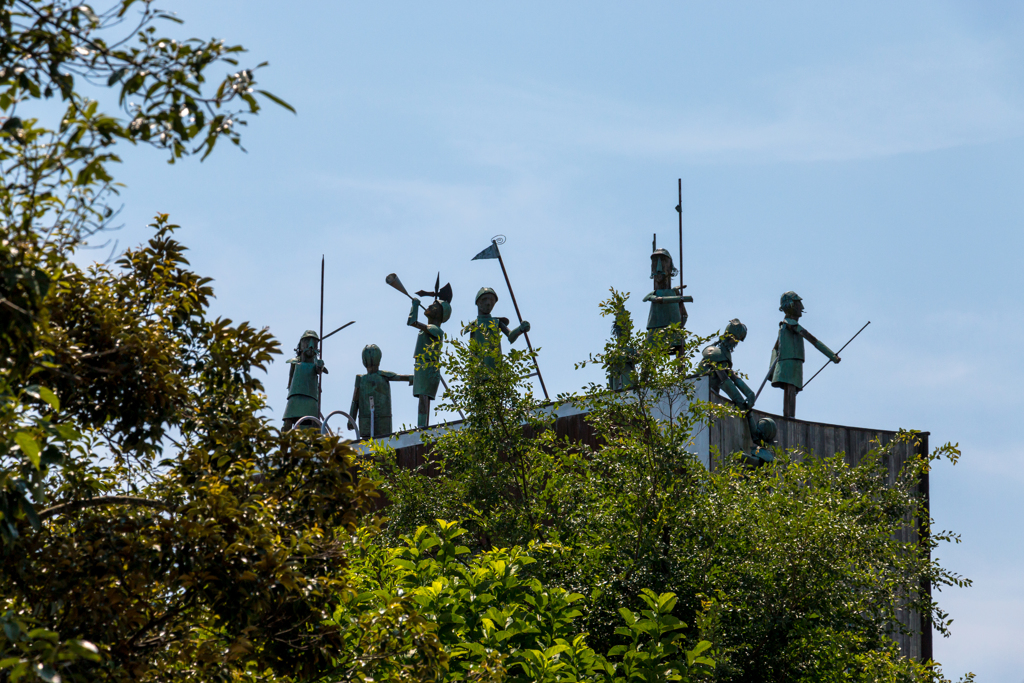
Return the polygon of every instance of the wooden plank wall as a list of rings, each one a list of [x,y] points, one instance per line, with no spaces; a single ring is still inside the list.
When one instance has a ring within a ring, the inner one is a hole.
[[[783,417],[755,410],[755,419],[768,417],[775,421],[778,428],[775,447],[782,450],[799,447],[821,457],[828,457],[840,452],[844,453],[844,459],[850,466],[856,466],[868,451],[895,439],[897,432],[811,422]],[[729,417],[717,420],[709,427],[712,467],[731,454],[749,449],[752,445],[746,421],[740,418]],[[912,636],[893,634],[904,655],[924,661],[932,658],[932,629],[926,618],[911,610],[900,610],[900,622],[916,631]],[[916,454],[928,454],[928,433],[922,433],[918,444],[899,444],[886,463],[888,467],[888,483],[892,484],[906,460]],[[908,516],[904,529],[897,535],[901,541],[920,542],[919,529]],[[929,483],[926,475],[918,485],[918,493],[924,497],[925,505],[929,505]],[[712,393],[712,402],[722,404],[730,402]],[[930,594],[930,586],[922,586],[923,590]]]
[[[854,467],[873,446],[872,442],[887,443],[895,438],[896,432],[810,422],[755,411],[755,418],[771,417],[779,427],[775,446],[783,449],[801,447],[822,458],[843,451],[847,463]],[[712,468],[716,459],[749,448],[751,444],[745,421],[739,418],[722,418],[709,425]],[[900,621],[917,632],[912,636],[895,635],[904,656],[927,660],[932,658],[931,629],[916,612],[905,610],[900,613]],[[576,414],[556,419],[555,428],[558,435],[597,447],[593,428],[587,423],[585,414]],[[430,459],[426,446],[418,444],[396,449],[396,457],[400,466],[412,469],[422,465]],[[909,445],[900,445],[888,464],[889,470],[889,483],[895,481],[896,474],[913,451]],[[902,541],[919,541],[918,530],[907,518],[907,526],[900,535]],[[925,455],[928,451],[928,433],[923,433],[916,450]],[[919,492],[928,503],[928,481],[926,476],[919,485]],[[429,476],[436,476],[436,469],[429,467],[423,472]],[[712,395],[712,402],[725,403],[725,399]],[[924,587],[930,594],[930,585]]]

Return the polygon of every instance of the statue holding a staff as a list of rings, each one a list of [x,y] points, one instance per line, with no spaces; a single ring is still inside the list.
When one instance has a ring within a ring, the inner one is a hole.
[[[654,282],[654,290],[645,296],[643,301],[651,303],[647,327],[649,340],[653,338],[656,332],[675,324],[684,325],[681,304],[692,302],[692,297],[682,294],[683,285],[673,288],[671,282],[674,275],[678,273],[674,266],[671,254],[668,250],[655,248],[651,255],[651,278]],[[677,348],[681,345],[681,339],[671,339],[670,345]]]
[[[795,418],[796,395],[803,387],[804,341],[805,339],[833,362],[838,364],[841,358],[800,325],[798,321],[804,310],[801,297],[793,291],[787,291],[780,298],[780,311],[784,312],[785,318],[779,325],[779,335],[772,352],[771,364],[774,369],[771,378],[772,387],[784,389],[784,417]]]
[[[289,368],[288,398],[283,419],[284,432],[292,429],[295,423],[303,417],[313,417],[319,421],[319,409],[318,404],[320,375],[328,373],[323,361],[317,357],[320,338],[316,331],[307,330],[302,335],[295,350],[296,356],[288,360]],[[303,425],[303,428],[313,428],[317,425],[311,422]]]

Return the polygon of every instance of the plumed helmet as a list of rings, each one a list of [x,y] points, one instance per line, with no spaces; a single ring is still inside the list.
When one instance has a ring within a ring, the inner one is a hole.
[[[379,364],[382,358],[382,350],[375,344],[367,344],[362,351],[362,361],[364,366],[368,367]]]
[[[757,428],[759,440],[765,443],[769,443],[773,442],[777,434],[777,426],[773,419],[765,417],[759,420],[757,424]]]
[[[729,321],[724,333],[733,337],[738,341],[743,341],[747,334],[747,327],[738,319],[733,319]]]
[[[788,306],[797,301],[801,301],[802,299],[795,291],[787,291],[780,297],[780,310],[785,310]]]
[[[300,338],[300,341],[304,339],[311,338],[315,339],[319,342],[319,336],[317,332],[313,330],[306,330]]]
[[[497,302],[498,296],[493,288],[487,287],[482,287],[478,292],[474,300],[474,304],[478,303],[479,299],[485,294],[492,294]]]
[[[660,257],[665,257],[668,261],[668,273],[675,276],[678,272],[674,265],[672,257],[669,251],[663,248],[660,248],[653,251],[651,255],[652,263],[652,278],[653,276],[653,271],[655,267],[656,259]]]
[[[440,311],[441,323],[447,322],[451,315],[451,305],[447,301],[441,300],[436,300],[427,307],[426,311],[428,316],[435,315],[438,310]]]

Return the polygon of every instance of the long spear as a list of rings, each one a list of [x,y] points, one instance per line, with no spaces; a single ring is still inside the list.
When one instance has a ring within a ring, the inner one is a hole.
[[[870,320],[835,354],[837,356],[870,324]],[[829,360],[807,382],[803,384],[804,390],[814,378],[829,365],[833,362]]]
[[[499,236],[492,238],[492,246],[475,256],[473,260],[491,258],[497,257],[501,266],[504,277],[520,323],[521,325],[523,321],[503,260],[498,245],[505,242],[504,236]],[[525,339],[533,361],[536,370],[536,374],[540,382],[546,400],[550,400],[535,354],[527,332],[524,332],[523,335]]]
[[[325,261],[324,255],[322,255],[321,272],[320,306],[319,327],[318,356],[322,362],[323,338],[324,285]],[[318,371],[317,375],[318,381],[318,419],[322,420],[323,418],[321,407],[322,397],[322,371]]]
[[[678,213],[679,221],[679,264],[680,286],[679,292],[681,297],[684,295],[683,236],[682,197],[682,183],[681,178],[678,181],[678,203],[676,209]],[[681,324],[684,328],[688,319],[688,315],[685,308],[685,302],[681,299],[679,304]],[[684,352],[685,341],[681,341],[680,348],[680,358]]]

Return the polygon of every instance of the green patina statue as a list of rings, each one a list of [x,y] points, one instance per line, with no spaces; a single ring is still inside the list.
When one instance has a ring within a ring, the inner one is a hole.
[[[611,332],[616,341],[616,353],[618,357],[615,361],[609,363],[608,372],[608,386],[614,391],[621,391],[633,388],[635,383],[636,361],[638,354],[635,347],[620,345],[620,341],[626,334],[620,322],[620,318],[625,323],[624,311],[616,314],[616,320],[612,326]]]
[[[672,288],[671,278],[678,272],[675,268],[670,253],[665,249],[655,249],[651,256],[651,278],[654,282],[655,290],[644,297],[643,302],[652,302],[647,325],[649,340],[653,337],[655,331],[666,328],[675,322],[685,327],[684,304],[694,301],[691,296],[682,295],[683,286]],[[681,343],[681,339],[672,339],[671,346],[678,347]]]
[[[295,350],[296,356],[286,362],[290,364],[288,390],[288,398],[283,420],[284,431],[292,429],[297,421],[304,417],[313,417],[319,420],[318,409],[318,385],[319,373],[328,373],[323,361],[317,358],[317,351],[319,336],[315,331],[307,330],[301,337]],[[303,424],[301,428],[316,428],[317,424],[310,421]]]
[[[733,319],[728,324],[725,330],[716,343],[708,346],[702,352],[702,359],[699,365],[699,374],[708,374],[711,391],[717,393],[723,390],[736,405],[745,410],[749,410],[753,406],[755,395],[744,380],[732,370],[732,351],[740,341],[744,340],[747,334],[747,327],[737,319]]]
[[[777,434],[777,424],[770,418],[763,418],[755,422],[752,411],[748,411],[746,417],[751,438],[753,444],[749,452],[744,454],[743,459],[746,464],[755,467],[759,467],[775,459],[770,447]]]
[[[508,329],[509,319],[502,317],[494,317],[490,315],[498,299],[496,292],[491,287],[482,287],[477,294],[475,300],[478,310],[478,315],[475,321],[471,323],[463,330],[463,334],[471,332],[471,340],[476,342],[483,348],[496,348],[498,353],[501,353],[501,334],[505,335],[512,345],[521,334],[530,331],[531,327],[529,321],[524,321],[518,326],[512,330]],[[493,358],[485,358],[483,363],[493,367]]]
[[[824,344],[817,339],[801,326],[798,321],[804,310],[801,297],[791,290],[781,296],[780,309],[786,316],[780,324],[779,336],[772,352],[772,386],[784,389],[784,417],[795,418],[796,395],[803,387],[804,339],[808,340],[818,350],[835,363],[839,363],[841,359]]]
[[[400,375],[393,372],[379,370],[382,353],[380,348],[374,344],[369,344],[362,350],[362,362],[367,370],[366,374],[356,375],[354,392],[350,412],[352,419],[358,421],[359,434],[361,439],[386,437],[392,433],[392,417],[390,381],[406,381],[413,384],[413,375]]]
[[[418,413],[418,427],[425,427],[429,425],[430,402],[436,397],[441,377],[440,368],[440,354],[445,334],[440,326],[449,320],[452,311],[450,302],[452,297],[450,285],[433,292],[417,292],[418,295],[433,295],[438,298],[425,309],[426,324],[418,321],[420,299],[412,298],[412,307],[408,317],[407,324],[420,330],[417,339],[414,354],[414,370],[413,395],[419,398]]]

